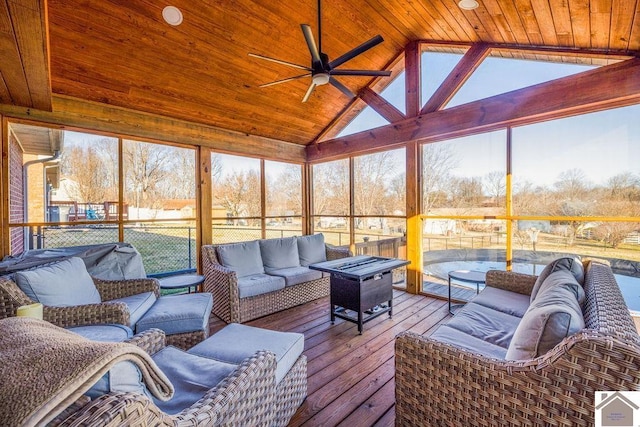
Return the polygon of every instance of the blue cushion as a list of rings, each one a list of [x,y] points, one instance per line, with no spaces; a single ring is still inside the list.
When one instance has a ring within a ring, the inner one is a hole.
[[[473,303],[504,313],[521,318],[523,317],[530,304],[530,296],[502,289],[486,286],[479,294],[472,299]]]
[[[128,306],[130,313],[130,327],[134,328],[137,323],[154,304],[157,298],[153,292],[148,292],[112,300],[110,302],[124,302]]]
[[[16,272],[16,283],[25,294],[34,301],[39,302],[46,306],[62,307],[101,303],[101,298],[91,277],[87,271],[84,263],[81,258],[73,257],[68,259],[30,270]]]
[[[133,337],[133,332],[129,327],[117,324],[103,324],[99,325],[94,325],[65,328],[68,330],[78,334],[90,340],[105,342],[121,342]]]
[[[583,265],[580,259],[577,257],[565,257],[557,259],[548,264],[542,271],[538,277],[532,289],[530,301],[532,303],[536,297],[542,284],[551,273],[562,270],[571,272],[571,273],[581,286],[584,282],[584,274]]]
[[[263,274],[257,274],[244,277],[238,279],[239,298],[244,298],[267,293],[283,289],[285,286],[285,279],[282,277]]]
[[[430,338],[441,342],[450,344],[454,346],[468,351],[472,353],[479,354],[488,357],[499,359],[504,359],[506,355],[507,351],[505,348],[490,343],[480,338],[475,337],[457,329],[450,327],[446,324],[444,324],[431,334]]]
[[[274,331],[240,324],[232,323],[202,342],[188,350],[188,353],[213,358],[220,361],[232,364],[239,364],[246,358],[251,356],[260,350],[266,350],[275,354],[277,363],[276,374],[276,380],[278,384],[295,363],[304,350],[304,335],[299,333]]]
[[[451,328],[456,329],[468,335],[485,341],[490,344],[504,348],[506,352],[521,318],[514,316],[477,304],[474,302],[469,302],[451,319],[447,322],[447,326]]]
[[[292,237],[288,238],[259,240],[261,254],[265,272],[269,273],[271,270],[293,267],[300,266],[300,262],[298,252],[297,241],[296,237]]]
[[[85,394],[94,399],[102,395],[113,392],[122,393],[130,392],[149,395],[146,390],[141,374],[137,366],[133,362],[125,360],[114,364],[107,373],[96,382]]]
[[[136,324],[136,333],[153,328],[157,328],[163,330],[167,335],[190,332],[208,330],[208,324],[213,302],[212,293],[196,293],[192,294],[171,295],[162,296]]]
[[[298,235],[297,240],[300,263],[303,266],[307,266],[316,263],[326,261],[326,251],[324,238],[323,234],[299,236]]]
[[[263,273],[265,272],[260,252],[260,247],[258,241],[251,241],[217,246],[217,254],[222,265],[230,269],[235,271],[238,278]]]
[[[276,269],[269,271],[269,275],[279,276],[285,278],[285,287],[293,286],[305,282],[322,278],[322,274],[320,271],[312,270],[306,267],[298,266],[300,267],[293,267],[280,269]]]
[[[173,398],[167,401],[161,401],[152,396],[152,400],[164,412],[173,415],[192,405],[204,396],[207,391],[213,388],[237,368],[237,364],[230,364],[204,357],[193,355],[173,347],[167,346],[152,356],[153,360],[173,385],[175,390]]]

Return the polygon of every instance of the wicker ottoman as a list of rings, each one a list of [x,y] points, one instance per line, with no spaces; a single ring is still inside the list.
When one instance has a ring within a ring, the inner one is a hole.
[[[205,357],[215,358],[216,360],[234,364],[239,364],[246,358],[254,355],[256,351],[265,350],[275,353],[277,362],[276,373],[276,403],[273,426],[286,426],[298,408],[306,398],[307,388],[306,356],[302,355],[304,348],[304,335],[297,333],[281,332],[232,323],[202,342],[188,350],[189,353]]]

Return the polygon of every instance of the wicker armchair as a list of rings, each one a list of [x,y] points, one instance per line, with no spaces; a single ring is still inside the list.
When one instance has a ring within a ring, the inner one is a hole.
[[[592,262],[587,267],[584,287],[587,298],[583,308],[586,329],[565,339],[546,354],[535,359],[517,362],[487,358],[429,338],[411,333],[402,333],[397,337],[395,347],[396,377],[396,425],[467,425],[484,426],[507,425],[585,426],[594,424],[594,392],[598,390],[638,390],[640,386],[640,338],[610,268],[603,264]],[[515,273],[491,272],[487,277],[487,285],[524,293],[530,290],[535,277]]]
[[[112,393],[101,396],[92,401],[80,399],[64,411],[49,425],[66,426],[97,426],[142,425],[165,426],[208,426],[231,425],[272,426],[275,422],[275,376],[276,362],[273,353],[260,351],[244,361],[218,385],[210,390],[198,401],[191,406],[174,415],[164,413],[145,395],[133,393]],[[165,334],[155,328],[136,335],[127,341],[140,347],[148,353],[153,354],[165,347]]]
[[[126,304],[122,302],[110,302],[110,300],[121,298],[146,292],[154,292],[159,298],[159,284],[157,280],[152,278],[109,281],[93,278],[103,303],[82,305],[66,307],[56,307],[44,306],[43,311],[43,319],[61,327],[66,327],[113,323],[117,324],[128,325],[130,319],[129,310]],[[9,276],[0,277],[0,318],[14,317],[19,306],[35,303],[18,286]]]
[[[221,265],[217,255],[217,245],[202,245],[202,262],[205,279],[204,286],[205,291],[213,294],[213,313],[228,323],[241,323],[302,304],[329,295],[329,277],[324,277],[299,284],[277,291],[245,298],[239,298],[238,280],[235,272]],[[353,255],[348,249],[326,245],[326,252],[327,261]]]

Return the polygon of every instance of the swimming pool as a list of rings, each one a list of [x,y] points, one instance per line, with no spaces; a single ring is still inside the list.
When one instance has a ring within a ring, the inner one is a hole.
[[[448,280],[448,272],[455,270],[465,270],[488,271],[493,269],[502,270],[506,270],[506,263],[495,261],[447,261],[428,264],[424,266],[424,272],[430,275],[444,280]],[[640,278],[618,274],[614,274],[616,280],[629,309],[634,312],[640,315]],[[546,264],[513,263],[512,271],[520,273],[538,275],[542,270]]]

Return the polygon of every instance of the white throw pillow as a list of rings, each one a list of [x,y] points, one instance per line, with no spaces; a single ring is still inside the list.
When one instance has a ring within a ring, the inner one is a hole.
[[[77,257],[72,258],[30,270],[20,271],[15,274],[17,285],[29,298],[46,306],[61,307],[101,303],[101,298],[91,276],[90,276],[82,259]]]

